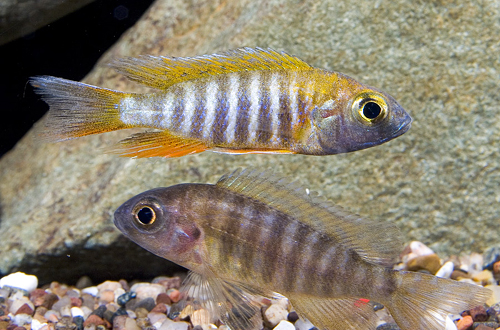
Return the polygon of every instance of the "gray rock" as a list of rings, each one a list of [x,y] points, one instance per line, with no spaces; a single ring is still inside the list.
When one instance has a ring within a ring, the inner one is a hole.
[[[131,134],[127,132],[117,132],[53,144],[41,144],[32,130],[0,161],[0,272],[5,273],[23,267],[53,275],[52,264],[86,253],[75,265],[89,259],[96,274],[107,274],[111,271],[151,270],[153,263],[137,256],[140,249],[131,251],[133,245],[121,238],[112,221],[113,212],[125,200],[147,189],[185,182],[214,182],[223,174],[242,166],[269,168],[296,179],[305,187],[318,191],[336,203],[364,216],[397,223],[408,240],[420,240],[441,255],[480,251],[499,242],[498,211],[500,176],[500,123],[498,116],[500,73],[500,45],[495,38],[500,32],[500,8],[494,0],[478,3],[460,0],[451,6],[449,1],[422,4],[418,2],[307,0],[292,4],[283,0],[199,1],[163,0],[155,3],[136,26],[123,35],[119,43],[107,52],[84,81],[104,87],[142,92],[147,90],[130,82],[105,66],[112,58],[142,54],[186,56],[216,52],[243,46],[271,47],[297,55],[312,65],[345,73],[390,93],[410,112],[414,119],[413,127],[407,134],[384,145],[350,154],[321,157],[293,155],[224,155],[207,152],[177,159],[129,159],[103,154],[99,149]],[[86,273],[76,267],[57,267],[58,271]]]
[[[2,0],[0,3],[0,45],[4,44],[17,38],[32,32],[39,28],[56,20],[80,8],[94,0]]]

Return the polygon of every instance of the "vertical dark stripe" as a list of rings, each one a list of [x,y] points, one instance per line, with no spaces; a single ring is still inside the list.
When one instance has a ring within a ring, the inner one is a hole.
[[[228,96],[229,98],[228,76],[222,77],[217,77],[218,91],[218,101],[216,107],[216,114],[214,123],[212,127],[212,133],[211,131],[212,141],[210,141],[216,145],[222,145],[225,141],[224,134],[228,124],[228,119],[227,117],[229,109],[229,103]]]
[[[195,102],[196,106],[195,107],[194,114],[192,118],[191,131],[191,136],[195,138],[202,138],[202,133],[204,120],[206,113],[205,105],[206,101],[204,95],[206,89],[206,85],[197,83],[194,84]]]
[[[244,80],[242,76],[240,83],[239,100],[237,110],[237,121],[235,129],[235,141],[236,143],[235,148],[243,148],[247,143],[249,131],[248,127],[249,123],[250,103],[251,105],[250,96],[250,82],[247,76]]]
[[[291,145],[292,130],[292,116],[291,111],[293,111],[290,106],[290,97],[289,92],[290,84],[290,80],[289,76],[283,75],[283,80],[287,83],[282,83],[280,87],[280,123],[279,127],[278,132],[279,137],[282,144],[282,147],[287,148]]]
[[[260,83],[259,87],[261,92],[260,95],[261,100],[260,104],[259,115],[259,119],[256,137],[257,143],[264,147],[268,144],[269,141],[272,136],[271,128],[272,120],[270,115],[271,97],[270,93],[271,71],[263,71],[260,77]]]
[[[286,257],[287,262],[284,266],[286,270],[286,272],[284,284],[287,291],[291,291],[295,289],[296,276],[298,276],[298,272],[296,268],[299,263],[301,256],[302,247],[306,244],[311,229],[307,226],[301,223],[300,222],[293,236],[293,240],[296,242],[290,252]]]
[[[271,283],[273,282],[276,276],[276,268],[280,266],[280,262],[284,259],[282,255],[281,247],[284,240],[288,238],[285,233],[285,227],[292,219],[283,213],[273,209],[272,217],[273,217],[272,225],[270,229],[270,234],[267,238],[264,250],[267,254],[265,257],[266,261],[265,266],[261,271],[261,275],[264,282]]]

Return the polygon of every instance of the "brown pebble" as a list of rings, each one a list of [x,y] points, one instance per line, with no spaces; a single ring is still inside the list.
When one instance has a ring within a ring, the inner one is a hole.
[[[49,294],[44,290],[42,289],[36,289],[30,293],[30,300],[34,305],[36,307],[41,306],[43,303],[45,299],[45,296]]]
[[[147,317],[143,318],[145,317],[139,318],[139,316],[136,320],[136,324],[142,329],[144,329],[148,327],[151,327],[152,325],[148,318]]]
[[[495,328],[490,327],[483,324],[479,324],[476,328],[475,326],[475,330],[495,330]]]
[[[500,274],[500,261],[498,261],[494,263],[493,266],[493,270],[494,274]]]
[[[163,278],[159,278],[152,282],[162,285],[167,290],[172,289],[176,289],[180,287],[182,281],[181,281],[180,277],[161,277]]]
[[[468,316],[465,316],[456,323],[457,330],[465,330],[469,329],[472,325],[473,324],[473,320],[471,316],[470,315],[466,315]]]
[[[157,296],[156,301],[157,304],[162,303],[167,305],[171,305],[172,304],[172,300],[171,302],[170,298],[167,293],[161,293]]]
[[[15,315],[22,314],[34,315],[33,314],[33,309],[26,303],[25,302],[15,313]]]
[[[134,310],[135,314],[136,312],[137,318],[146,318],[148,313],[147,309],[140,307],[138,308],[137,308]]]
[[[151,313],[165,313],[167,312],[167,308],[166,304],[162,303],[158,303],[151,311]]]
[[[486,310],[483,306],[479,306],[472,308],[470,311],[471,317],[473,318],[474,322],[483,322],[487,321],[489,317]]]
[[[180,300],[181,295],[179,290],[173,289],[168,295],[172,302],[176,303],[177,302]]]
[[[461,270],[458,269],[454,269],[450,277],[451,279],[455,280],[459,280],[463,278],[471,278],[471,276],[465,272]]]
[[[299,318],[298,314],[294,311],[293,311],[289,313],[287,317],[288,321],[292,323],[295,323]]]
[[[84,327],[87,327],[89,325],[93,324],[96,326],[100,325],[104,325],[106,324],[104,320],[98,316],[96,315],[91,315],[85,320],[84,325]]]
[[[130,291],[130,287],[127,281],[123,279],[120,279],[119,282],[122,286],[122,287],[126,292]]]
[[[433,254],[427,255],[417,257],[410,260],[407,265],[408,270],[413,271],[425,270],[429,271],[433,275],[440,269],[441,265],[441,261],[437,254]]]
[[[128,315],[118,315],[120,316],[115,316],[113,320],[113,330],[122,330],[126,329],[126,326],[125,326]]]
[[[80,290],[91,286],[93,285],[92,280],[87,276],[85,275],[81,277],[80,278],[76,283],[75,287]]]
[[[81,307],[82,305],[82,300],[80,298],[72,297],[71,299],[70,297],[71,303],[71,307]]]
[[[46,307],[40,306],[35,309],[35,315],[38,314],[43,316],[48,310]]]
[[[108,290],[101,292],[99,295],[99,301],[101,302],[108,303],[113,302],[115,297],[114,296],[114,292],[109,290]]]
[[[53,293],[60,297],[64,297],[66,294],[68,290],[68,288],[66,285],[58,283],[58,282],[55,281],[50,284],[50,288]]]
[[[44,298],[44,300],[41,306],[48,308],[46,309],[51,309],[55,302],[57,302],[59,299],[57,295],[53,293],[48,293]]]
[[[35,319],[39,321],[41,323],[46,323],[48,322],[47,318],[45,318],[43,314],[39,314],[35,312],[34,317],[33,315],[33,319]]]

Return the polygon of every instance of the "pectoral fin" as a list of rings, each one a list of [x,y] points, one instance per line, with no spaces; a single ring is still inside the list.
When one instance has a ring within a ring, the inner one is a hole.
[[[238,284],[226,281],[211,275],[211,271],[205,271],[204,274],[190,272],[181,289],[182,294],[196,305],[207,310],[214,320],[219,319],[232,330],[258,330],[262,328],[262,319],[260,311],[263,304],[259,302],[260,297],[253,290]]]

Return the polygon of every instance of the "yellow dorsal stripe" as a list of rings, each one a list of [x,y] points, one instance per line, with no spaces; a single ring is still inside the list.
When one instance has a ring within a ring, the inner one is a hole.
[[[132,80],[150,87],[158,89],[165,89],[177,83],[206,77],[214,75],[225,74],[233,72],[264,70],[309,70],[314,69],[309,65],[296,57],[282,52],[278,52],[271,49],[253,48],[246,47],[233,50],[224,53],[191,57],[167,57],[141,56],[138,58],[127,58],[114,61],[112,65],[117,71]]]

